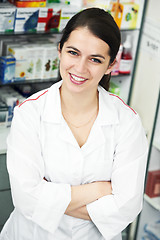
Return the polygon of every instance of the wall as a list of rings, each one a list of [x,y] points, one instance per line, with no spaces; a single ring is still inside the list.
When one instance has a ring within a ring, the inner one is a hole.
[[[136,66],[136,70],[134,80],[133,90],[132,92],[130,104],[139,114],[142,120],[143,124],[148,136],[148,139],[150,142],[153,125],[156,107],[160,85],[160,0],[148,0],[146,9],[145,14],[143,27],[141,40],[139,49],[138,58]]]

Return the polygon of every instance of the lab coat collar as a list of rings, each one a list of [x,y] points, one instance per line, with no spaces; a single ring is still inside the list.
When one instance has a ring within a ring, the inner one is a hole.
[[[63,119],[61,112],[61,108],[60,95],[59,89],[61,86],[63,81],[62,80],[54,84],[49,88],[43,114],[43,120],[47,122],[51,122],[57,124],[61,124],[64,122]],[[98,125],[109,125],[118,124],[119,121],[118,114],[117,110],[113,101],[113,97],[100,86],[98,86],[99,96],[99,113],[97,119]]]
[[[61,123],[62,119],[61,108],[60,94],[59,90],[61,86],[63,81],[62,80],[52,85],[48,90],[48,92],[46,102],[44,106],[43,117],[43,121],[57,124]]]
[[[110,94],[110,93],[105,90],[105,89],[100,86],[98,86],[99,98],[99,107],[98,122],[99,125],[110,125],[117,124],[119,123],[119,119],[117,110],[113,100],[113,98]]]

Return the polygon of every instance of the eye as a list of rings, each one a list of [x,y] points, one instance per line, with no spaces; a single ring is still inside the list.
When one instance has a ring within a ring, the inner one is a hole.
[[[68,53],[72,55],[77,56],[79,54],[75,51],[70,51],[72,50],[68,51]]]
[[[92,58],[91,61],[97,63],[101,63],[101,60],[100,60],[96,58]]]

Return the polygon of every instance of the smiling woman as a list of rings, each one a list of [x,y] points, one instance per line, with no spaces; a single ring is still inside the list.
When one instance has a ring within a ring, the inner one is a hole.
[[[87,94],[94,93],[94,95],[97,91],[97,87],[100,81],[105,74],[109,74],[112,68],[109,65],[110,59],[109,50],[109,46],[105,42],[94,35],[90,31],[87,27],[79,27],[71,33],[69,38],[64,44],[62,50],[59,47],[60,69],[61,76],[64,81],[62,85],[62,90],[64,85],[71,90],[73,95],[74,91],[84,93],[87,91]],[[82,87],[76,87],[77,85]]]
[[[112,66],[114,63],[120,44],[120,32],[118,28],[111,15],[101,9],[92,8],[89,10],[85,10],[75,15],[68,23],[65,28],[63,32],[63,35],[60,42],[59,49],[61,50],[64,44],[68,39],[71,33],[75,30],[79,28],[86,28],[96,37],[103,41],[109,45],[109,51],[108,53],[110,57],[110,65]],[[110,74],[106,74],[102,76],[102,78],[99,85],[102,85],[108,91],[109,87]],[[95,61],[99,61],[98,59],[92,60]],[[61,79],[61,76],[58,78]]]
[[[74,16],[65,27],[58,49],[60,62],[60,70],[61,80],[49,88],[33,95],[15,109],[11,130],[8,140],[7,164],[10,178],[13,201],[15,209],[2,230],[0,240],[45,240],[92,240],[121,240],[121,231],[133,221],[142,208],[144,179],[147,156],[147,140],[138,114],[130,108],[119,98],[107,91],[109,82],[109,77],[120,43],[120,31],[110,14],[99,8],[91,8],[82,11]]]

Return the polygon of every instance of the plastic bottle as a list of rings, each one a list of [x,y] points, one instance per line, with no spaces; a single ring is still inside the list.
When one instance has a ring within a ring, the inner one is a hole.
[[[119,70],[120,64],[122,53],[123,48],[122,44],[121,44],[118,52],[116,57],[116,61],[115,65],[114,65],[112,70],[111,75],[114,76],[119,74]]]
[[[132,49],[131,40],[131,35],[127,35],[126,39],[123,45],[123,49],[121,58],[119,70],[119,74],[130,74],[132,65],[132,56],[131,47]]]

